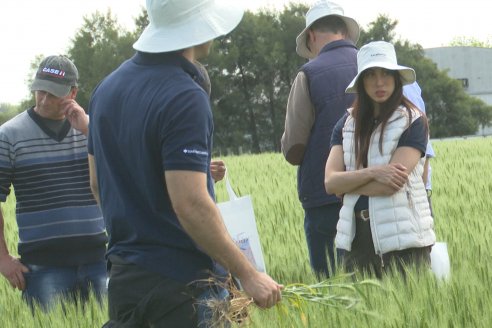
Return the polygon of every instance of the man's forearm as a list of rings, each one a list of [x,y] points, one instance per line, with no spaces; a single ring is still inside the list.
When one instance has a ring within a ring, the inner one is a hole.
[[[95,159],[93,155],[89,154],[88,155],[88,160],[90,180],[90,187],[93,195],[95,199],[99,206],[101,205],[100,202],[99,188],[98,186],[96,168]]]
[[[7,245],[5,238],[4,227],[4,220],[2,212],[0,207],[0,257],[8,256],[10,254],[9,253]]]
[[[205,199],[200,199],[192,203],[184,209],[178,209],[176,210],[180,223],[191,238],[210,256],[222,265],[231,271],[232,274],[240,279],[246,275],[252,274],[256,270],[236,245],[230,236],[223,222],[218,209],[214,202],[207,195]]]

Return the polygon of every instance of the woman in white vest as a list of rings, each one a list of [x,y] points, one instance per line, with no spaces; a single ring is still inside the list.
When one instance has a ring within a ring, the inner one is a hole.
[[[432,219],[422,178],[425,153],[428,137],[428,123],[425,115],[403,95],[403,85],[413,83],[416,77],[413,69],[398,65],[393,45],[382,40],[364,45],[358,53],[358,74],[346,89],[346,93],[358,93],[353,105],[335,127],[331,142],[332,146],[326,166],[325,185],[327,192],[343,197],[343,203],[337,228],[336,247],[347,251],[344,260],[346,270],[352,271],[357,268],[375,273],[380,278],[383,272],[394,265],[401,273],[408,264],[426,268],[430,262],[430,250],[435,241]]]

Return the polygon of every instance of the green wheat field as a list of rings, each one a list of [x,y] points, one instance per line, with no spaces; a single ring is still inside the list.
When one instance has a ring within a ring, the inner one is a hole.
[[[355,285],[356,279],[368,278],[358,276],[334,278],[336,288],[326,289],[324,300],[333,296],[334,304],[350,304],[351,306],[331,306],[314,302],[305,302],[301,296],[296,302],[284,300],[283,305],[267,310],[262,310],[249,306],[250,318],[247,327],[423,327],[492,327],[492,137],[460,140],[432,141],[437,157],[431,161],[433,177],[433,203],[437,240],[447,243],[451,265],[451,278],[447,281],[437,280],[431,273],[417,274],[411,268],[405,280],[398,275],[386,277],[379,284]],[[268,273],[276,280],[284,285],[295,284],[312,285],[317,282],[310,269],[303,227],[303,211],[297,198],[296,185],[296,168],[287,164],[281,154],[247,155],[223,157],[227,165],[229,178],[237,194],[252,196],[258,228]],[[74,305],[56,306],[48,313],[37,312],[34,316],[22,301],[20,292],[12,289],[3,276],[0,280],[0,327],[101,327],[107,319],[106,302],[100,306],[94,298],[83,309]],[[15,199],[11,196],[2,207],[6,223],[4,229],[10,253],[16,253],[17,231],[15,220]],[[220,182],[216,184],[218,202],[227,201],[224,183]]]

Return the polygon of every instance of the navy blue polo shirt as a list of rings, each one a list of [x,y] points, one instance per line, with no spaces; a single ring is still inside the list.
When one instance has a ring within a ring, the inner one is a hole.
[[[214,199],[213,186],[209,168],[212,146],[213,120],[208,96],[198,83],[201,76],[193,64],[177,53],[157,54],[146,54],[137,52],[135,56],[125,62],[101,82],[94,91],[89,106],[90,124],[89,129],[88,150],[95,158],[102,210],[106,222],[109,240],[107,255],[117,255],[125,261],[136,264],[146,269],[183,282],[203,278],[202,272],[214,269],[214,263],[210,257],[200,250],[182,228],[172,207],[164,180],[164,172],[170,170],[185,170],[203,172],[208,175],[208,193]]]
[[[403,132],[396,147],[412,147],[420,151],[422,157],[425,156],[426,149],[428,140],[426,127],[422,117],[419,117]],[[348,116],[347,112],[337,123],[332,134],[330,148],[336,145],[343,145],[343,127]],[[358,200],[355,206],[354,210],[357,211],[368,209],[368,197],[363,195]]]

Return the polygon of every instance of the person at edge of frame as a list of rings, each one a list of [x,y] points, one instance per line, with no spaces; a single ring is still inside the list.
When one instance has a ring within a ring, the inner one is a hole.
[[[107,276],[105,255],[107,238],[103,216],[90,189],[87,149],[88,116],[80,105],[76,102],[79,74],[75,65],[67,56],[58,55],[45,57],[41,62],[31,86],[35,99],[35,105],[6,122],[0,128],[0,198],[3,203],[13,187],[16,199],[16,219],[19,233],[18,250],[20,260],[9,254],[4,233],[4,218],[0,210],[0,271],[13,287],[22,290],[22,296],[34,310],[36,304],[46,311],[58,298],[85,303],[88,299],[92,291],[99,301],[107,291],[106,286]]]

